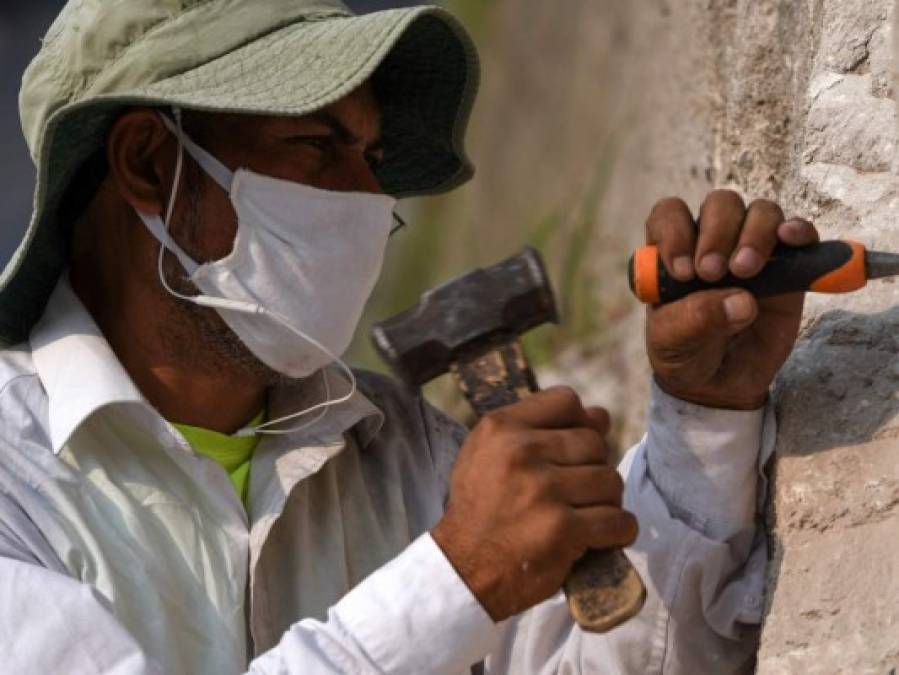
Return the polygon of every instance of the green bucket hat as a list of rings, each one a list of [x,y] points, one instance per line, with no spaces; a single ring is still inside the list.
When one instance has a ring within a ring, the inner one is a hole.
[[[461,24],[442,8],[423,6],[356,16],[338,0],[69,0],[43,41],[42,49],[25,73],[20,98],[21,123],[38,173],[32,219],[16,252],[0,276],[0,344],[8,346],[23,341],[42,314],[49,297],[68,262],[70,220],[59,210],[65,194],[81,167],[103,147],[108,126],[124,108],[137,105],[236,113],[301,116],[328,106],[370,79],[382,109],[385,156],[377,175],[385,192],[400,197],[445,192],[465,182],[474,174],[464,150],[464,137],[479,79],[477,49]]]

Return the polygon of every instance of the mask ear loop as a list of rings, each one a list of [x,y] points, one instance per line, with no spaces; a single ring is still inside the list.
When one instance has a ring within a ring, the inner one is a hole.
[[[180,187],[184,161],[184,149],[182,133],[176,134],[178,145],[176,164],[172,187],[163,223],[165,230],[166,237],[171,239],[170,232],[171,221]],[[165,290],[172,295],[180,299],[193,302],[194,298],[174,290],[167,281],[164,272],[164,258],[166,247],[163,243],[160,243],[157,265],[159,278]],[[182,114],[180,108],[173,108],[172,111],[180,133],[182,129]]]
[[[350,382],[350,390],[343,396],[332,400],[330,385],[326,372],[326,367],[321,369],[320,373],[325,389],[325,401],[309,408],[256,426],[243,429],[237,432],[236,436],[243,437],[252,436],[257,434],[284,435],[295,433],[315,425],[325,417],[332,406],[349,401],[357,393],[357,381],[353,372],[343,360],[333,354],[319,342],[304,332],[292,326],[286,318],[261,306],[257,306],[253,312],[267,315],[288,330],[311,344],[327,356],[343,370]],[[170,226],[181,182],[184,160],[184,134],[182,124],[182,110],[174,107],[172,111],[176,121],[178,149],[174,178],[164,221],[165,233],[169,238]],[[161,242],[158,258],[158,275],[165,290],[175,297],[190,302],[197,302],[197,298],[180,293],[171,288],[165,277],[164,270],[164,257],[166,246]],[[269,429],[268,427],[281,424],[317,411],[320,412],[315,418],[304,424],[288,429]],[[249,312],[238,305],[226,307],[227,299],[210,298],[210,300],[221,300],[221,304],[225,309]],[[214,307],[214,303],[206,303]]]
[[[357,379],[351,369],[343,360],[332,353],[320,343],[309,335],[293,326],[286,318],[277,313],[263,308],[263,313],[271,318],[291,332],[310,343],[331,359],[333,363],[337,364],[347,377],[351,386],[347,393],[336,399],[331,399],[331,391],[325,368],[320,371],[325,389],[325,401],[304,410],[266,422],[257,426],[240,430],[237,435],[243,437],[251,436],[259,433],[273,435],[287,435],[306,429],[316,424],[327,415],[331,407],[348,401],[355,395],[358,389]],[[315,418],[301,425],[287,429],[270,429],[271,426],[278,425],[317,411],[321,411]]]

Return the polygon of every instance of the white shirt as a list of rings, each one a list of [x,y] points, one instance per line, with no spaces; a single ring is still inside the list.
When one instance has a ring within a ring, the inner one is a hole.
[[[331,411],[314,429],[282,437],[263,437],[252,461],[248,509],[244,509],[221,466],[194,453],[184,438],[149,405],[126,374],[84,307],[63,279],[27,343],[0,353],[0,669],[4,673],[132,674],[327,673],[393,673],[462,675],[481,660],[488,674],[737,672],[750,666],[760,619],[766,554],[759,514],[766,486],[760,470],[774,446],[771,415],[706,409],[654,392],[648,435],[625,458],[626,507],[638,514],[642,533],[628,554],[645,580],[649,596],[640,616],[605,635],[585,634],[572,623],[561,595],[497,626],[491,621],[427,532],[441,518],[451,469],[466,431],[421,400],[421,395],[380,376],[360,373],[360,393]],[[298,410],[322,396],[313,377],[304,386],[272,392],[270,414]],[[334,391],[346,383],[332,375]]]

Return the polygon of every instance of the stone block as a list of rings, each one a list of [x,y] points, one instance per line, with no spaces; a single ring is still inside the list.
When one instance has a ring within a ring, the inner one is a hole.
[[[840,75],[825,72],[814,79],[810,88],[811,104],[806,123],[804,161],[836,164],[851,167],[860,173],[887,172],[891,170],[894,158],[897,115],[894,101],[871,95],[871,75]]]

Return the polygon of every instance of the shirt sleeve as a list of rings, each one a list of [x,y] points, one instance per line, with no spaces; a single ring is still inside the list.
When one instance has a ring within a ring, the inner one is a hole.
[[[69,673],[73,675],[149,675],[162,672],[143,652],[136,641],[113,615],[104,599],[94,588],[68,576],[55,554],[27,513],[5,494],[0,491],[0,661],[3,673]]]
[[[761,616],[767,550],[761,519],[766,489],[763,467],[773,451],[775,430],[771,409],[748,412],[710,409],[680,401],[653,387],[648,433],[641,442],[629,451],[619,468],[626,480],[625,507],[636,514],[641,527],[637,542],[626,552],[647,586],[647,600],[639,616],[604,635],[585,633],[572,623],[562,594],[503,624],[503,646],[486,659],[486,673],[527,673],[537,675],[568,673],[737,673],[751,670]]]
[[[5,673],[70,673],[74,675],[147,675],[162,673],[145,656],[135,641],[109,611],[102,598],[91,587],[65,576],[36,565],[8,558],[0,558],[0,662]]]
[[[361,583],[330,610],[327,623],[310,620],[298,622],[284,636],[279,645],[251,663],[250,673],[258,674],[300,674],[389,673],[393,674],[424,673],[431,675],[461,675],[469,672],[472,665],[497,648],[500,642],[500,630],[481,607],[429,535],[423,535],[399,556]]]
[[[249,664],[250,675],[350,675],[376,673],[451,675],[469,674],[470,666],[498,647],[501,632],[477,602],[429,535],[422,535],[399,556],[360,584],[331,609],[327,621],[304,620],[289,628],[278,645]],[[21,559],[0,558],[0,659],[4,673],[68,673],[72,675],[156,675],[162,672],[144,653],[138,643],[116,619],[101,595],[89,585]]]

